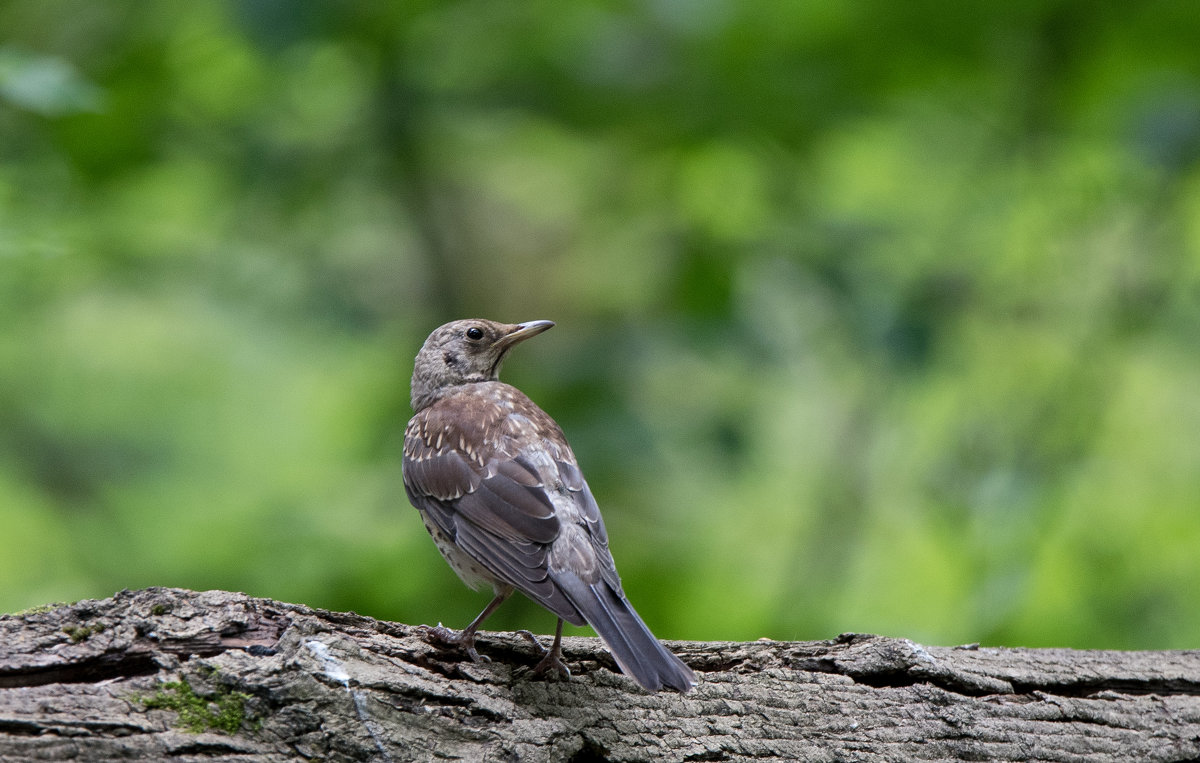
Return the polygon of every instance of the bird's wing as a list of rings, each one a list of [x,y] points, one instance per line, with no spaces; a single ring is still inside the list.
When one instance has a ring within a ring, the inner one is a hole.
[[[623,595],[621,584],[609,547],[607,532],[597,502],[573,458],[568,461],[557,461],[558,474],[577,510],[576,521],[581,524],[588,548],[578,550],[586,554],[594,565],[599,577],[606,581],[617,593]]]
[[[582,617],[548,576],[547,554],[561,527],[540,469],[503,437],[486,436],[462,427],[489,426],[489,417],[453,415],[453,411],[435,405],[416,414],[406,432],[403,464],[405,489],[411,501],[455,544],[500,579],[535,599],[559,616],[579,625]],[[492,432],[503,426],[502,417],[491,417]]]

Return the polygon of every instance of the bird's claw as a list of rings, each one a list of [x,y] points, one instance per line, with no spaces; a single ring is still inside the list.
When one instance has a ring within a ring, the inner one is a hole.
[[[539,655],[545,655],[548,650],[543,646],[535,635],[530,630],[521,629],[514,632],[527,639],[535,649]]]
[[[544,675],[549,678],[568,680],[571,675],[569,668],[561,658],[561,654],[556,650],[545,648],[534,634],[527,630],[519,630],[515,632],[527,639],[534,647],[542,658],[532,671],[535,675]]]
[[[467,631],[455,631],[440,624],[436,626],[420,625],[417,629],[422,638],[435,646],[450,647],[456,647],[460,649],[474,662],[491,662],[490,658],[478,653],[474,646],[475,634]]]
[[[554,679],[569,680],[571,676],[571,671],[559,654],[549,650],[542,659],[533,669],[534,675],[541,675]]]

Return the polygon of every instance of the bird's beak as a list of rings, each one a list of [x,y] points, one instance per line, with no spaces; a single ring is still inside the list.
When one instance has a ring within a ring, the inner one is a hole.
[[[501,350],[506,350],[524,340],[541,333],[555,325],[554,321],[544,320],[536,320],[518,324],[507,334],[502,337],[497,343]]]

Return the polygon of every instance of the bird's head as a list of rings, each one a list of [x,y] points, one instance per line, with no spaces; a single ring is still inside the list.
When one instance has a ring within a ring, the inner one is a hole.
[[[555,325],[552,321],[544,320],[531,321],[518,324],[505,324],[483,319],[457,320],[443,325],[430,334],[416,357],[411,385],[411,401],[414,410],[421,410],[436,401],[448,388],[468,383],[497,380],[502,363],[508,351],[519,342],[536,335]]]

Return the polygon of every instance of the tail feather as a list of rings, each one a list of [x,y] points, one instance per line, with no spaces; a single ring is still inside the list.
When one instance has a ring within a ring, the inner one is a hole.
[[[585,583],[576,576],[569,573],[560,577],[556,575],[556,581],[606,645],[622,671],[648,691],[659,691],[665,687],[687,693],[697,682],[692,670],[658,641],[641,619],[630,603],[603,581],[592,584]]]

